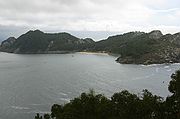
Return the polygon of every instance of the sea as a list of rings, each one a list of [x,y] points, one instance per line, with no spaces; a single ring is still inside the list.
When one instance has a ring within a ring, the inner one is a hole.
[[[51,107],[54,104],[65,104],[74,98],[79,96],[82,92],[88,92],[93,89],[97,94],[101,93],[110,98],[115,92],[119,92],[123,90],[127,90],[132,93],[139,95],[141,95],[143,89],[147,89],[155,95],[159,95],[165,99],[167,96],[171,95],[168,90],[169,81],[171,80],[170,75],[180,68],[180,64],[161,64],[147,65],[121,64],[115,61],[117,57],[102,53],[83,53],[61,54],[16,54],[6,53],[0,52],[0,119],[33,119],[37,112],[41,114],[50,113]]]

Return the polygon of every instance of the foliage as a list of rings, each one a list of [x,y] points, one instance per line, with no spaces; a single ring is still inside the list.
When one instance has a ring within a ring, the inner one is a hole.
[[[88,48],[93,46],[94,41],[91,39],[80,39],[67,33],[54,33],[56,34],[43,33],[42,31],[36,30],[34,31],[30,31],[20,36],[13,45],[10,49],[19,50],[18,53],[35,53],[47,51],[80,51]]]
[[[171,93],[173,93],[173,94],[176,98],[180,98],[180,70],[177,71],[171,75],[171,79],[172,79],[170,82],[170,84],[168,88]]]
[[[167,108],[168,106],[167,110],[168,114],[167,112],[168,117],[171,117],[173,119],[178,119],[176,118],[180,119],[180,70],[177,71],[171,75],[171,79],[173,80],[171,80],[168,88],[169,90],[172,94],[172,96],[168,97],[167,96],[166,103],[165,102],[166,106]]]
[[[95,44],[95,46],[94,50],[98,50],[110,52],[120,54],[123,56],[121,57],[130,56],[135,57],[139,57],[144,54],[150,52],[152,52],[154,49],[153,50],[154,44],[158,43],[155,41],[157,40],[150,39],[148,34],[140,32],[131,32],[122,35],[118,35],[116,36],[110,37],[106,40],[100,41]]]

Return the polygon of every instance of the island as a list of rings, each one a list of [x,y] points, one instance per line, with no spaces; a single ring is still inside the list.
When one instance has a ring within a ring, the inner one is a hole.
[[[26,33],[22,35],[17,38],[11,37],[1,43],[0,47],[0,51],[3,52],[23,54],[49,54],[47,53],[54,54],[61,53],[84,52],[98,52],[112,54],[117,54],[118,56],[116,60],[118,63],[125,64],[142,64],[147,65],[151,64],[174,63],[180,63],[180,33],[171,34],[167,34],[163,35],[161,31],[157,30],[154,30],[148,33],[138,31],[125,33],[120,35],[111,36],[106,39],[101,40],[95,42],[93,39],[89,38],[82,39],[74,36],[68,33],[62,32],[64,33],[45,33],[39,30],[35,30],[33,31],[31,30]]]

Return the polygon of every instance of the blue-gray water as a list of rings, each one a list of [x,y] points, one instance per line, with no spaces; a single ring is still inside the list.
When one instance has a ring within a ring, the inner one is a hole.
[[[122,89],[126,89],[134,93],[140,92],[144,89],[148,89],[155,94],[160,95],[164,97],[169,95],[167,88],[170,80],[170,75],[176,70],[180,67],[180,64],[166,65],[153,65],[149,66],[137,65],[125,65],[119,64],[114,61],[116,57],[104,55],[82,54],[78,53],[74,54],[53,54],[31,55],[22,55],[16,54],[0,53],[0,119],[33,119],[36,112],[49,112],[52,104],[57,103],[61,104],[65,103],[74,97],[78,97],[81,92],[86,92],[90,89],[94,89],[97,93],[102,93],[109,97],[115,92],[121,91]]]

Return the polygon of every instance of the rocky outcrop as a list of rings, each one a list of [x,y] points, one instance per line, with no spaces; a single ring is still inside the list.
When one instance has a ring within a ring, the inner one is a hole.
[[[131,56],[123,57],[119,57],[115,60],[118,62],[124,64],[142,64],[147,65],[152,64],[156,64],[171,63],[179,63],[180,61],[180,49],[178,48],[176,49],[175,49],[172,51],[156,53],[149,53],[142,56],[138,58],[131,57]]]
[[[11,47],[16,40],[17,39],[13,37],[9,37],[8,39],[2,42],[1,47],[6,48]]]
[[[143,64],[147,65],[152,64],[173,63],[179,63],[180,61],[180,33],[172,34],[174,35],[170,34],[163,35],[161,32],[161,31],[156,30],[149,33],[148,33],[142,37],[141,37],[143,40],[140,39],[139,41],[148,41],[146,42],[141,42],[140,46],[138,42],[131,42],[127,43],[130,45],[130,43],[132,48],[134,46],[143,47],[145,44],[146,46],[144,49],[142,48],[139,50],[140,49],[135,47],[130,51],[136,50],[136,52],[130,52],[129,54],[121,55],[121,57],[118,57],[116,61],[123,64]],[[127,47],[123,47],[126,48],[126,52],[128,49]],[[150,50],[147,50],[148,48],[149,45]],[[149,38],[151,39],[148,39]]]
[[[179,46],[180,46],[180,33],[177,33],[173,35],[171,41],[173,43]]]
[[[158,30],[154,30],[149,33],[149,38],[154,39],[158,39],[163,36],[162,32]]]
[[[1,43],[0,50],[6,52],[12,52],[13,50],[13,48],[12,48],[15,42],[16,42],[16,38],[14,37],[9,37],[9,38]]]
[[[87,43],[94,43],[96,42],[92,40],[94,39],[89,38],[86,38],[82,40],[85,41]]]
[[[127,56],[122,56],[117,58],[116,61],[123,64],[142,64],[146,65],[153,64],[172,63],[180,63],[180,33],[173,34],[172,36],[171,34],[161,35],[163,34],[159,31],[153,31],[149,33],[148,32],[148,36],[151,40],[155,40],[150,44],[149,44],[152,48],[153,49],[149,52],[145,52],[142,54],[138,56],[129,55]],[[145,44],[141,44],[142,46]],[[140,50],[139,52],[141,52]]]

